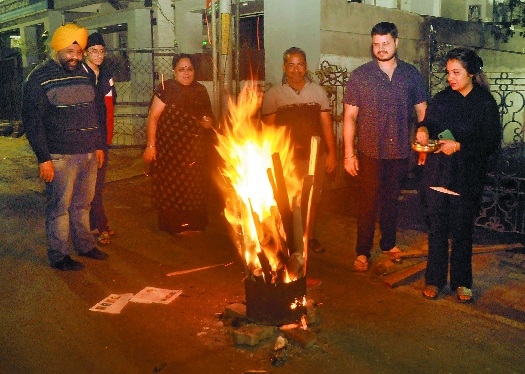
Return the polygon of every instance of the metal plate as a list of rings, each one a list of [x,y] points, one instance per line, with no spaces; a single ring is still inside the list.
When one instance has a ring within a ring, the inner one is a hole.
[[[416,142],[412,143],[412,149],[417,152],[424,153],[431,153],[436,151],[440,148],[441,144],[438,143],[438,140],[433,140],[429,139],[427,145],[422,145],[416,141]]]

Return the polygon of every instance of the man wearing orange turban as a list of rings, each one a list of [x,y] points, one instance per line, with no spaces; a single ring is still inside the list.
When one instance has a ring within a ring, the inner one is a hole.
[[[67,47],[72,44],[78,44],[83,51],[87,45],[88,32],[85,28],[80,26],[73,23],[69,23],[59,27],[55,32],[52,37],[50,44],[51,48],[56,52],[66,48]]]
[[[62,271],[81,270],[84,264],[71,258],[69,238],[76,253],[81,256],[103,261],[108,255],[95,247],[95,238],[90,234],[89,219],[90,205],[93,199],[97,174],[97,168],[103,165],[105,144],[98,128],[98,114],[95,102],[95,93],[94,88],[84,70],[80,68],[84,49],[86,47],[88,34],[86,29],[75,24],[67,24],[58,28],[53,35],[50,45],[53,50],[51,57],[38,66],[28,75],[23,88],[22,120],[30,144],[38,160],[40,177],[46,184],[46,195],[47,199],[46,214],[47,255],[52,267]]]

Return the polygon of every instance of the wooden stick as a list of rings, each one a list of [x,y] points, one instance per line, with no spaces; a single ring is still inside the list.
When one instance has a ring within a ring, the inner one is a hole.
[[[477,254],[488,253],[507,250],[514,249],[519,249],[524,248],[524,245],[520,243],[513,243],[509,244],[505,244],[485,245],[473,245],[473,254]],[[399,253],[395,258],[411,258],[428,257],[428,250],[415,249],[413,250],[409,250],[405,252]]]
[[[271,182],[272,186],[275,185],[274,195],[281,218],[283,224],[283,228],[286,235],[287,247],[293,251],[294,240],[293,239],[293,221],[292,212],[290,206],[288,194],[282,166],[279,154],[277,152],[272,155],[273,169],[274,175],[271,179],[275,178],[275,183]]]
[[[261,251],[257,253],[257,255],[261,264],[262,271],[264,275],[264,279],[267,284],[270,284],[272,279],[271,274],[272,269],[271,268],[270,264],[266,255],[262,249],[261,250]]]
[[[229,262],[231,263],[219,264],[211,265],[197,268],[185,270],[177,271],[166,274],[166,276],[172,276],[186,274],[203,270],[210,269],[215,267],[226,266],[233,264],[233,262]]]
[[[427,261],[419,263],[399,271],[383,277],[383,283],[391,288],[393,288],[419,275],[425,271],[427,265]]]

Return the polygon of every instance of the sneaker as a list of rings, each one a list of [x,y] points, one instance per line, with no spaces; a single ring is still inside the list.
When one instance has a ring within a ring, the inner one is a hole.
[[[319,253],[324,251],[325,250],[324,248],[318,240],[314,238],[308,240],[308,249],[314,252]]]
[[[94,248],[87,252],[83,253],[79,253],[80,256],[86,257],[97,260],[105,260],[108,256],[108,254],[99,250],[98,248],[94,247]]]
[[[84,268],[84,264],[80,262],[74,260],[69,256],[65,256],[63,259],[57,262],[51,264],[51,267],[62,271],[78,271],[83,269]]]

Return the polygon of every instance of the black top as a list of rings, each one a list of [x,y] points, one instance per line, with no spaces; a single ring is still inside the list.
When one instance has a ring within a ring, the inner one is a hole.
[[[430,139],[438,139],[438,134],[447,129],[451,132],[455,140],[460,143],[460,151],[447,156],[443,153],[429,154],[426,161],[423,186],[445,187],[464,196],[477,198],[481,192],[486,171],[486,166],[489,156],[498,150],[501,142],[502,131],[497,103],[490,92],[475,84],[469,95],[465,96],[449,87],[435,95],[429,104],[423,125],[428,127]]]
[[[95,99],[98,115],[100,132],[103,139],[107,140],[107,110],[105,100],[105,96],[110,92],[112,92],[112,98],[114,104],[117,96],[116,90],[113,84],[112,75],[110,71],[102,65],[99,68],[99,73],[98,80],[94,71],[84,62],[82,65],[95,89]]]

